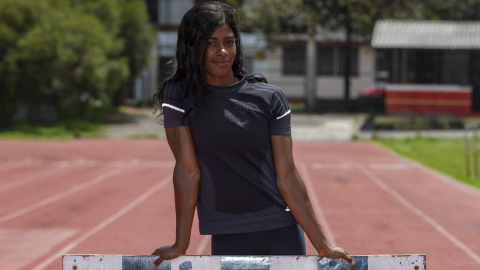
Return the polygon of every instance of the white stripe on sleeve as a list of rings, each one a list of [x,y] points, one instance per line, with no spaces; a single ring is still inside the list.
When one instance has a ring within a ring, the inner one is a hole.
[[[182,109],[172,105],[165,103],[164,104],[163,102],[162,107],[168,107],[175,110],[179,111],[183,113],[184,113],[186,112]]]
[[[292,110],[288,110],[287,112],[280,116],[276,118],[277,120],[284,117],[290,113],[291,111]]]

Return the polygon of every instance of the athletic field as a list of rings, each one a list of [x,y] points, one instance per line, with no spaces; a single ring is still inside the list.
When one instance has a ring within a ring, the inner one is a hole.
[[[161,246],[173,243],[175,228],[172,176],[174,160],[165,140],[78,140],[66,142],[44,142],[0,140],[0,253],[2,270],[61,269],[61,254],[129,254],[148,255]],[[336,143],[294,142],[294,148],[296,165],[306,184],[317,215],[330,241],[344,248],[352,255],[393,254],[427,254],[428,269],[442,270],[459,269],[480,269],[480,192],[464,186],[430,170],[399,157],[390,152],[372,144],[361,142]],[[198,235],[198,221],[195,221],[188,255],[209,254],[210,246],[209,237]],[[307,254],[316,255],[315,251],[307,240]]]

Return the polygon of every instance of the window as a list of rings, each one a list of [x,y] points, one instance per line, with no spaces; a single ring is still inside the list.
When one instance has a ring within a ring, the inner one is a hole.
[[[469,72],[470,56],[468,51],[464,50],[444,50],[442,56],[442,71],[441,82],[445,84],[452,84],[467,85],[469,82]]]
[[[299,44],[297,45],[287,45],[283,47],[283,75],[305,75],[305,57],[306,49],[305,44]]]
[[[415,75],[416,73],[416,78],[415,82],[422,84],[437,84],[441,83],[441,51],[437,50],[416,50],[416,70]]]
[[[317,75],[326,76],[343,76],[345,69],[345,63],[346,51],[344,46],[329,46],[317,45],[317,60],[316,58]],[[305,68],[306,48],[305,44],[297,44],[295,45],[285,45],[283,48],[283,75],[305,75]],[[351,57],[351,76],[358,76],[358,48],[353,46]]]
[[[351,53],[350,64],[350,72],[351,76],[358,76],[358,48],[354,46],[352,49]],[[339,51],[339,71],[338,75],[342,75],[342,77],[345,73],[345,61],[346,53],[347,51],[345,47],[335,47],[340,50]],[[338,74],[333,74],[336,75]]]
[[[317,60],[316,69],[317,75],[329,75],[338,74],[338,67],[335,73],[334,70],[334,64],[339,64],[335,63],[334,63],[336,59],[338,62],[338,57],[335,57],[334,52],[336,48],[332,46],[317,46]]]

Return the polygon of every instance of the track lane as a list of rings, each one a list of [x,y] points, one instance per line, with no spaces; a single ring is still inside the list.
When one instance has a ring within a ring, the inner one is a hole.
[[[34,265],[36,269],[40,270],[47,269],[45,268],[51,269],[54,267],[61,267],[61,260],[59,260],[63,254],[72,252],[77,246],[81,244],[92,236],[100,232],[113,223],[135,208],[169,183],[170,183],[171,176],[168,176],[157,184],[150,188],[149,189],[127,205],[104,220],[94,227],[80,235],[79,237],[55,253],[50,255],[48,258],[42,261],[38,265]],[[109,243],[116,241],[112,239],[114,241],[109,241]]]
[[[411,202],[406,199],[393,189],[384,183],[381,179],[376,176],[364,166],[363,166],[355,162],[356,167],[365,174],[382,189],[389,194],[405,207],[417,215],[417,216],[430,225],[443,236],[451,242],[455,246],[460,249],[469,257],[480,266],[480,256],[474,251],[464,243],[461,241],[448,230],[433,219],[427,214],[421,210],[415,205]]]
[[[97,226],[108,217],[117,212],[137,198],[143,191],[148,190],[157,183],[159,177],[165,178],[165,174],[159,173],[158,169],[144,169],[134,168],[118,175],[113,179],[98,184],[93,187],[83,190],[68,197],[65,197],[45,207],[40,208],[36,211],[12,220],[2,225],[5,228],[17,228],[28,231],[34,228],[57,229],[68,229],[77,231],[74,236],[59,242],[56,246],[50,247],[51,251],[34,260],[21,269],[31,269],[36,267],[36,265],[46,260],[50,256],[70,243],[93,228]],[[50,269],[58,269],[62,258],[58,258],[56,267]],[[110,247],[116,247],[116,242],[109,242]],[[100,245],[97,240],[96,245]]]
[[[315,190],[319,196],[321,202],[325,207],[325,215],[332,225],[333,232],[337,237],[339,246],[343,247],[351,254],[419,254],[426,253],[429,258],[429,266],[435,269],[452,269],[453,265],[461,269],[475,269],[476,264],[460,249],[453,247],[450,241],[437,232],[417,215],[400,203],[390,194],[385,192],[367,176],[357,169],[353,168],[341,171],[332,169],[314,173],[322,175],[321,179],[317,180]],[[448,257],[452,260],[444,261]]]
[[[302,157],[310,162],[309,170],[318,172],[312,172],[312,179],[318,178],[317,194],[326,209],[326,217],[332,224],[332,230],[336,236],[337,230],[342,232],[338,239],[339,245],[348,249],[350,253],[359,254],[392,253],[415,253],[416,250],[429,256],[429,266],[435,269],[478,269],[476,256],[478,252],[476,246],[479,242],[477,227],[471,220],[477,220],[478,212],[468,210],[478,206],[476,198],[479,192],[438,178],[435,174],[413,169],[411,162],[394,155],[383,149],[363,143],[345,143],[338,147],[334,144],[313,144],[308,147],[306,143],[299,146]],[[473,252],[473,256],[454,243],[423,218],[400,202],[397,198],[374,183],[370,177],[351,163],[359,163],[373,173],[380,176],[382,181],[388,178],[388,186],[405,198],[409,202],[423,211],[437,223],[446,229],[449,234],[458,238],[460,242]],[[446,214],[443,219],[439,219],[445,209],[443,203],[448,208],[456,208],[456,214]],[[439,189],[451,194],[455,201],[446,200],[438,193]],[[358,194],[348,192],[349,186],[358,185],[352,191],[368,194],[365,198]],[[366,184],[365,179],[378,187],[359,188]],[[346,212],[350,218],[334,217]],[[364,204],[373,198],[377,203]],[[464,226],[470,226],[470,231],[464,230]],[[423,187],[417,183],[427,181]],[[456,224],[448,229],[448,223]],[[388,197],[374,199],[380,195]],[[383,209],[387,204],[390,211]],[[368,239],[359,236],[366,234]],[[337,182],[337,188],[331,182]],[[329,201],[336,202],[328,206]],[[357,181],[362,179],[363,185]],[[376,246],[378,250],[370,250]],[[454,185],[461,188],[452,188]],[[355,208],[359,211],[350,211]],[[383,192],[375,191],[377,188]],[[353,204],[348,204],[349,199]],[[363,209],[357,209],[361,205]],[[343,221],[336,224],[338,220]],[[462,235],[467,237],[461,239]]]
[[[23,208],[28,207],[64,191],[86,182],[112,169],[104,168],[75,168],[77,169],[67,170],[51,176],[40,179],[24,185],[15,186],[11,188],[0,192],[0,203],[3,207],[0,208],[0,217],[7,215],[20,210]]]
[[[479,265],[460,248],[456,246],[430,224],[380,186],[352,163],[358,163],[400,196],[427,215],[478,255],[476,235],[478,191],[465,188],[454,188],[457,184],[446,181],[427,171],[403,165],[409,162],[375,146],[365,143],[296,143],[294,145],[294,155],[298,167],[301,161],[305,163],[313,186],[308,192],[314,192],[336,241],[352,254],[427,253],[430,268],[438,270],[455,269],[476,269]],[[0,224],[0,236],[12,230],[24,230],[27,235],[50,234],[58,230],[59,242],[44,243],[51,252],[43,255],[20,269],[32,269],[35,265],[44,261],[92,228],[127,205],[173,170],[170,163],[154,163],[161,160],[172,163],[173,159],[166,141],[152,140],[108,141],[102,140],[50,143],[46,146],[39,142],[19,143],[10,148],[22,153],[15,156],[17,162],[29,158],[45,162],[62,161],[59,156],[44,153],[47,149],[70,152],[68,158],[80,157],[96,162],[95,167],[119,161],[119,167],[136,157],[143,164],[150,162],[126,173],[78,192],[24,215]],[[174,218],[173,187],[169,183],[157,193],[144,200],[133,209],[81,243],[77,247],[85,251],[98,249],[118,253],[144,254],[152,251],[148,247],[169,244],[174,237]],[[209,254],[210,238],[198,235],[198,222],[194,221],[191,244],[187,254],[193,254],[201,250]],[[44,178],[10,189],[10,193],[30,185],[43,183]],[[38,186],[38,190],[54,185],[58,175],[53,175],[52,185]],[[55,262],[47,268],[57,269]],[[0,140],[0,148],[6,144]],[[446,197],[455,198],[452,203]],[[18,199],[25,195],[17,193]],[[152,231],[162,231],[158,235]],[[37,146],[41,149],[36,153]]]

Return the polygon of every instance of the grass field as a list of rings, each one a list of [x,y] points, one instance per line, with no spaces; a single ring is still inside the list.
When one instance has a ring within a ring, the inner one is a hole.
[[[17,120],[15,124],[11,127],[2,129],[0,131],[0,138],[9,139],[23,139],[46,140],[68,140],[76,138],[89,138],[102,137],[106,131],[101,125],[103,119],[107,114],[118,111],[118,109],[109,105],[105,105],[100,107],[89,107],[83,116],[78,115],[67,106],[61,108],[58,115],[58,122],[54,123],[30,123],[25,121]]]
[[[68,121],[66,122],[51,124],[31,124],[23,122],[19,122],[9,129],[0,131],[0,138],[9,139],[23,139],[46,140],[70,140],[76,138],[93,138],[102,137],[105,133],[105,129],[101,127],[98,123],[93,123],[86,121]]]
[[[419,137],[418,138],[396,139],[390,139],[378,138],[371,141],[375,143],[390,149],[402,156],[409,158],[452,177],[462,182],[480,189],[480,179],[472,179],[466,175],[466,168],[464,146],[464,142],[462,138],[454,139],[423,138]]]

